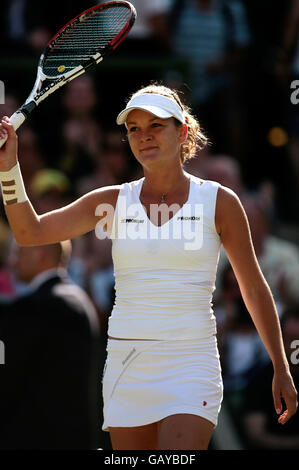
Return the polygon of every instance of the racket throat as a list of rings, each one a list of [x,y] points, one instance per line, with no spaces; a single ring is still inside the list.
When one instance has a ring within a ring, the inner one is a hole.
[[[54,92],[54,91],[65,83],[65,75],[57,78],[51,79],[45,76],[41,70],[38,71],[36,82],[24,105],[20,109],[25,111],[24,112],[28,114],[42,101],[50,94]]]
[[[28,103],[27,100],[25,104],[23,104],[19,111],[23,113],[25,117],[29,117],[28,116],[33,110],[37,105],[37,103],[33,100],[30,101]]]
[[[95,66],[103,60],[103,56],[99,53],[98,53],[94,55],[93,55],[89,61],[83,65],[85,72],[88,68],[89,70],[91,67]]]

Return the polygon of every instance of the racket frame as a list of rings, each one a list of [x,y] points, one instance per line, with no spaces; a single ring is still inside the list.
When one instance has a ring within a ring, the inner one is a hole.
[[[113,51],[123,41],[135,22],[136,15],[136,11],[133,5],[126,1],[110,1],[90,8],[79,14],[63,26],[49,41],[41,55],[38,63],[36,79],[32,90],[24,103],[10,118],[10,122],[16,131],[22,124],[35,107],[39,105],[42,101],[59,88],[84,73],[91,67],[96,65],[102,61],[104,57]],[[90,60],[83,65],[80,65],[64,73],[60,73],[56,76],[47,76],[43,71],[43,65],[49,50],[53,48],[61,36],[66,33],[68,29],[72,29],[77,23],[80,23],[91,16],[93,11],[96,15],[99,11],[108,9],[117,5],[122,6],[126,6],[131,10],[132,14],[130,19],[120,31],[102,51],[90,56]],[[8,137],[3,138],[5,139],[0,139],[0,148],[3,146]]]

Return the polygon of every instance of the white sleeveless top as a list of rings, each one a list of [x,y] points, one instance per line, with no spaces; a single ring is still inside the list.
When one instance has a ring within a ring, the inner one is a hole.
[[[114,267],[116,298],[109,322],[108,334],[113,337],[136,339],[175,339],[182,340],[208,337],[216,333],[216,324],[212,306],[212,294],[215,289],[215,281],[221,241],[215,227],[215,207],[219,184],[189,175],[190,183],[188,200],[170,220],[159,227],[151,223],[139,198],[144,178],[122,185],[118,196],[111,235]]]

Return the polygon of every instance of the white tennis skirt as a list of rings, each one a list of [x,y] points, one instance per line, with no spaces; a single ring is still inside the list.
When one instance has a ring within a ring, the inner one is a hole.
[[[108,427],[131,427],[140,426],[156,422],[170,415],[184,413],[201,416],[216,425],[223,396],[223,385],[216,336],[208,338],[195,340],[165,340],[161,341],[141,340],[118,340],[108,339],[107,350],[107,358],[104,370],[103,377],[104,422],[102,427],[103,431],[109,431]]]

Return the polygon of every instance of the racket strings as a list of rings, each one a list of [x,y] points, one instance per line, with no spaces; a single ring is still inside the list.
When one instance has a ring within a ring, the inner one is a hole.
[[[106,48],[109,44],[122,30],[128,22],[131,16],[131,11],[126,7],[121,6],[116,8],[110,8],[96,13],[81,22],[75,23],[73,27],[67,27],[55,41],[54,45],[49,51],[44,60],[43,67],[43,72],[48,76],[56,76],[60,73],[65,73],[72,69],[89,61],[92,56]]]

